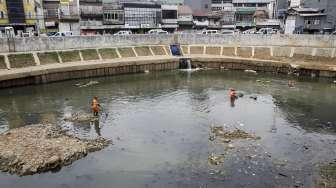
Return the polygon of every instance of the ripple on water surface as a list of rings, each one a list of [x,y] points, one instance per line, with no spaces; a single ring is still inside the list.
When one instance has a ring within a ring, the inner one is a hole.
[[[336,157],[336,119],[334,110],[336,106],[336,88],[330,80],[280,76],[276,77],[265,74],[252,75],[247,73],[231,71],[200,71],[191,73],[175,71],[145,74],[128,75],[80,80],[75,80],[45,85],[31,86],[0,90],[0,131],[35,123],[45,122],[54,123],[81,137],[91,138],[99,135],[112,139],[115,144],[102,151],[91,154],[85,158],[63,168],[58,172],[22,177],[0,173],[0,187],[38,187],[46,184],[50,187],[222,187],[308,187],[316,185],[320,180],[324,183],[331,180],[318,178],[319,166],[333,161]],[[98,96],[104,112],[98,122],[74,122],[63,120],[67,116],[75,113],[89,114],[90,99],[94,96]],[[227,143],[211,137],[210,126],[215,126],[230,130],[240,129],[260,137],[259,140],[244,139],[232,140]],[[228,96],[228,88],[235,88],[241,97],[232,103]],[[208,161],[211,156],[222,161],[214,165]],[[288,80],[295,80],[294,88],[288,88]]]

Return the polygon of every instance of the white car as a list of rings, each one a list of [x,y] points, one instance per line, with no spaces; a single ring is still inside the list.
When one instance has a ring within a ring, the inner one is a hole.
[[[221,34],[228,35],[234,35],[235,33],[235,31],[233,30],[223,30],[222,29]]]
[[[215,34],[219,34],[218,30],[205,30],[200,33],[202,34],[208,35]]]
[[[257,34],[276,34],[272,28],[261,28],[260,30],[255,33]]]
[[[133,33],[131,31],[125,30],[121,30],[123,31],[119,31],[113,35],[130,35]]]
[[[161,29],[153,29],[149,31],[148,30],[148,34],[168,34],[168,32]]]
[[[244,31],[241,33],[246,34],[255,34],[257,32],[253,29],[249,29],[249,30]]]
[[[63,32],[58,32],[53,35],[52,36],[52,37],[56,37],[69,36],[73,36],[73,33],[70,31],[67,31]]]

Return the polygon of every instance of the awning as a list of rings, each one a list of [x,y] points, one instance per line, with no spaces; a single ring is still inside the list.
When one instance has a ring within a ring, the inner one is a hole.
[[[178,25],[176,24],[165,24],[167,25],[162,25],[162,28],[178,28]]]
[[[317,17],[322,16],[326,16],[326,14],[322,13],[311,13],[309,14],[299,14],[300,16],[305,17],[315,17],[316,16]]]

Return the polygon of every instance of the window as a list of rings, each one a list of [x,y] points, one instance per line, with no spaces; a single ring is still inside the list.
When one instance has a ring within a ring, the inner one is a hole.
[[[314,25],[319,25],[320,24],[320,20],[314,20]]]
[[[0,18],[4,18],[4,12],[2,11],[0,11]]]

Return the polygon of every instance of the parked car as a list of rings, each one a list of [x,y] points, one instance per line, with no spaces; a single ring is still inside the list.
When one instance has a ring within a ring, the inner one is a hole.
[[[261,28],[260,30],[255,33],[258,34],[276,34],[276,32],[272,29],[274,28]]]
[[[58,32],[53,35],[50,36],[54,37],[67,36],[73,36],[73,35],[72,31],[66,31],[64,32]]]
[[[233,30],[223,30],[219,33],[226,35],[234,35],[235,33],[235,31]]]
[[[253,29],[248,29],[250,30],[243,31],[242,34],[254,34],[257,32]]]
[[[131,31],[127,30],[123,30],[119,31],[113,35],[130,35],[133,33]]]
[[[205,30],[200,33],[202,34],[210,35],[213,34],[219,34],[218,30]]]
[[[148,30],[148,34],[168,34],[168,32],[161,29],[153,29],[149,31]]]

